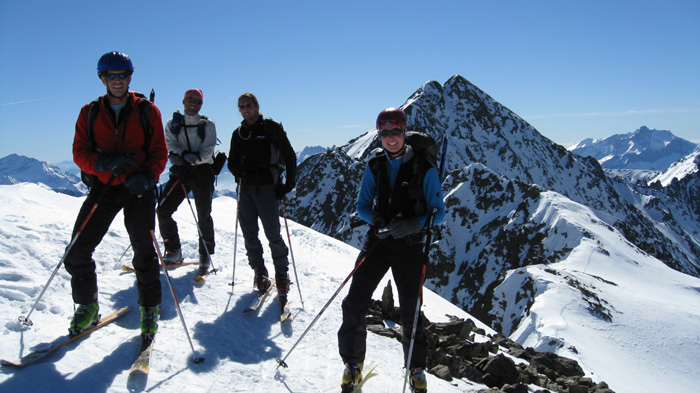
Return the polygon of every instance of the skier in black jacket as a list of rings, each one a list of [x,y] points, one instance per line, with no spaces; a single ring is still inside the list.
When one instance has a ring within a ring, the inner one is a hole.
[[[251,93],[244,93],[238,99],[238,107],[243,119],[240,126],[233,132],[228,161],[228,168],[235,177],[239,185],[238,204],[238,217],[244,238],[249,264],[255,273],[254,286],[262,293],[270,287],[269,275],[263,259],[263,248],[258,236],[258,218],[261,222],[270,247],[275,271],[276,286],[279,295],[284,299],[289,290],[288,259],[289,251],[282,238],[279,217],[280,200],[295,187],[296,155],[281,125],[271,119],[265,119],[260,112],[257,98]]]

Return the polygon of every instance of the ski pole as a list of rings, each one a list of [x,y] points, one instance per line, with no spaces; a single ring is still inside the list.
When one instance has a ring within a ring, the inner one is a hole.
[[[20,316],[18,319],[21,324],[25,326],[32,326],[33,324],[29,317],[34,310],[53,279],[64,262],[67,256],[98,206],[99,202],[103,199],[112,183],[117,176],[113,173],[96,199],[92,207],[76,233],[67,247],[62,257],[40,293],[37,299],[26,316]]]
[[[193,363],[199,363],[203,361],[204,357],[198,357],[191,340],[176,294],[173,287],[166,267],[162,255],[154,232],[155,222],[155,217],[153,217],[153,221],[148,224],[152,227],[149,230],[150,234],[158,259],[163,271],[176,307],[177,312],[186,334],[188,341],[193,353]],[[140,195],[138,198],[142,210],[145,216],[149,218],[148,209],[144,207],[144,200]]]
[[[193,216],[201,241],[204,245],[204,249],[211,264],[212,268],[211,272],[216,274],[217,270],[215,267],[210,255],[207,244],[205,240],[198,221],[197,216],[189,198],[188,193],[184,184],[181,181],[180,184],[187,200],[189,206],[192,212]]]
[[[424,262],[421,270],[421,274],[419,282],[418,294],[414,316],[408,355],[406,362],[406,371],[403,388],[403,392],[405,393],[410,374],[410,367],[414,346],[418,320],[423,299],[423,288],[425,280],[429,254],[429,249],[432,239],[432,233],[431,229],[433,224],[434,215],[437,209],[434,208],[429,214],[426,221],[427,227],[426,243],[424,249]],[[447,137],[445,136],[443,140],[442,154],[439,173],[439,180],[442,181],[445,169],[446,154],[447,148]]]
[[[291,241],[286,215],[284,200],[280,200],[287,234],[290,253],[292,261],[293,268],[295,276],[295,280],[296,280],[302,306],[304,309],[304,304],[300,288],[294,256]]]
[[[180,181],[180,179],[178,178],[176,178],[175,183],[174,181],[172,185],[170,188],[163,197],[164,198],[158,198],[158,205],[160,208],[160,206],[169,196],[175,188]]]
[[[287,368],[289,367],[285,361],[293,351],[318,320],[338,294],[363,263],[368,255],[372,252],[378,243],[376,242],[369,247],[367,251],[363,254],[361,259],[356,264],[354,268],[331,297],[322,308],[321,310],[302,334],[289,351],[282,359],[276,358],[275,359],[278,363],[278,368],[281,366]]]
[[[232,280],[229,285],[233,287],[235,284],[235,275],[236,263],[237,243],[237,239],[239,219],[240,195],[240,191],[241,179],[239,179],[237,183],[236,193],[237,199],[236,217],[235,222],[234,242],[233,257],[233,267]]]
[[[124,256],[131,248],[131,244],[130,243],[121,255],[117,262],[118,263],[122,260]]]
[[[197,354],[195,350],[186,325],[176,294],[173,287],[166,267],[161,254],[153,229],[151,229],[150,232],[151,237],[158,256],[158,258],[164,273],[173,298],[175,303],[177,312],[181,321],[187,337],[188,341],[193,353],[193,363],[197,364],[203,361],[205,359],[202,357],[197,357]]]
[[[158,205],[160,206],[161,203],[165,200],[166,200],[179,181],[179,179],[177,179],[173,184],[166,194],[162,199],[158,198]],[[130,250],[132,246],[130,243],[121,255],[117,262],[118,263],[122,260],[125,254]],[[154,92],[152,91],[151,95],[153,96]],[[152,98],[151,101],[153,101]]]
[[[426,243],[424,249],[424,261],[422,266],[420,279],[419,282],[418,293],[414,315],[410,341],[409,350],[406,362],[406,372],[404,381],[403,392],[405,392],[410,373],[410,367],[415,341],[418,320],[423,299],[423,287],[426,275],[426,270],[428,262],[429,253],[429,249],[431,241],[431,235],[432,231],[430,229],[432,225],[433,215],[436,209],[434,209],[429,215],[426,222],[428,226],[426,238]]]

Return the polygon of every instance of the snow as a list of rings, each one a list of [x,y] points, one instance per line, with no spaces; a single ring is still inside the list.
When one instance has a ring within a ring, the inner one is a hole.
[[[694,152],[671,165],[671,167],[663,173],[659,174],[656,178],[652,179],[649,183],[656,181],[660,182],[662,186],[666,187],[674,180],[678,180],[682,179],[690,174],[698,171],[698,166],[695,162],[700,154],[700,146]]]
[[[345,152],[348,156],[355,159],[359,159],[364,151],[365,152],[374,140],[376,135],[372,130],[367,132],[361,136],[353,143],[348,145]]]
[[[584,370],[596,381],[605,380],[615,392],[697,392],[697,379],[700,372],[700,280],[671,269],[656,259],[631,246],[619,233],[600,221],[593,220],[594,214],[585,206],[560,208],[561,219],[590,231],[596,241],[585,239],[561,262],[548,265],[534,265],[523,268],[536,283],[535,301],[529,314],[510,337],[525,346],[531,346],[539,351],[551,351],[577,360]],[[550,192],[546,197],[550,203],[563,204],[572,203]],[[591,313],[580,300],[583,295],[591,305],[598,305],[601,313]]]
[[[253,299],[251,269],[247,266],[242,236],[239,231],[236,255],[235,280],[233,274],[233,243],[236,201],[229,197],[214,198],[213,208],[218,248],[212,260],[219,273],[209,276],[203,287],[193,283],[194,268],[181,268],[168,272],[185,321],[179,317],[165,277],[161,275],[163,290],[163,309],[149,375],[128,375],[139,345],[139,320],[134,275],[120,271],[120,265],[129,263],[131,252],[119,259],[129,246],[122,216],[118,215],[93,257],[98,261],[99,304],[103,316],[125,305],[135,309],[115,322],[25,368],[1,367],[0,392],[54,391],[89,392],[172,392],[177,391],[200,392],[338,392],[343,365],[337,351],[336,333],[341,321],[340,303],[347,290],[346,285],[293,352],[288,352],[351,271],[358,250],[288,220],[298,280],[290,293],[290,306],[295,319],[291,324],[280,324],[276,298],[268,299],[257,313],[243,313],[243,308]],[[3,317],[0,338],[0,359],[16,360],[30,350],[66,334],[73,311],[68,274],[62,265],[30,317],[34,325],[24,329],[16,319],[28,313],[51,274],[56,268],[68,243],[75,218],[83,199],[56,193],[34,183],[0,186],[0,312]],[[400,392],[403,386],[402,351],[398,341],[369,333],[367,362],[378,361],[377,376],[372,377],[363,388],[363,393]],[[423,310],[431,321],[448,321],[448,314],[467,319],[469,315],[427,289]],[[184,202],[174,216],[179,224],[186,259],[196,258],[196,229],[190,209]],[[486,387],[463,379],[447,382],[428,374],[429,388],[434,392],[464,392]],[[273,358],[286,356],[289,369],[281,368]],[[377,300],[391,275],[387,275],[375,294]],[[194,356],[205,357],[199,365],[191,362]],[[471,318],[489,333],[494,333],[490,328]],[[304,308],[299,300],[299,287],[303,298]],[[195,351],[190,347],[184,325]]]

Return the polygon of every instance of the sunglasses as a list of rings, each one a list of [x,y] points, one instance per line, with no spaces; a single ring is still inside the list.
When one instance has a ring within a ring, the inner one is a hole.
[[[189,96],[186,100],[187,102],[197,104],[195,105],[199,105],[203,102],[201,100],[190,97]]]
[[[243,105],[238,105],[238,107],[240,110],[245,109],[249,109],[253,107],[254,105],[252,103],[248,103]]]
[[[122,72],[120,73],[107,73],[103,74],[104,77],[109,80],[113,80],[117,78],[118,76],[118,78],[123,80],[128,78],[131,74],[130,72]]]
[[[395,128],[390,130],[384,129],[380,130],[379,132],[379,136],[382,137],[386,137],[391,135],[393,136],[397,136],[403,134],[405,130],[401,128]]]

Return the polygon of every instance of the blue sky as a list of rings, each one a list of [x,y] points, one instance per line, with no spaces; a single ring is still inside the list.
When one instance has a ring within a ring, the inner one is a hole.
[[[103,53],[114,50],[128,53],[136,66],[130,89],[147,93],[153,88],[164,119],[180,108],[185,89],[200,88],[205,92],[202,111],[216,122],[222,150],[227,152],[231,134],[241,119],[236,107],[238,95],[249,90],[258,96],[263,114],[283,123],[294,147],[340,145],[372,128],[378,112],[387,107],[400,105],[425,82],[435,80],[441,83],[458,73],[529,122],[545,136],[566,147],[586,137],[599,138],[634,131],[642,126],[671,130],[675,135],[700,144],[700,1],[438,1],[232,1],[74,1],[0,0],[0,157],[15,153],[53,162],[73,159],[71,151],[75,123],[80,107],[105,92],[96,74],[96,62]]]

